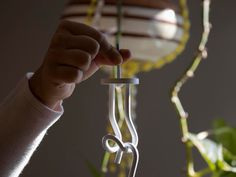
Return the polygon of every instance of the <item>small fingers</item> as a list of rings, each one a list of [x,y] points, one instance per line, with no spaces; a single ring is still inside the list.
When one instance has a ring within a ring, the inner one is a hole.
[[[47,57],[47,61],[49,69],[50,75],[56,80],[60,82],[69,83],[77,83],[89,77],[99,69],[101,65],[115,65],[120,64],[125,61],[130,57],[130,51],[123,49],[119,51],[114,48],[106,39],[102,33],[91,27],[84,24],[67,21],[62,21],[52,39],[50,47],[48,51]]]
[[[50,75],[58,81],[66,83],[74,83],[72,82],[78,83],[82,78],[83,72],[85,72],[89,69],[91,64],[92,58],[90,54],[82,50],[52,50],[52,49],[48,51],[48,58],[50,69]]]
[[[87,52],[92,55],[93,58],[98,54],[100,46],[98,42],[92,38],[88,36],[82,35],[74,36],[69,34],[65,34],[57,33],[59,34],[55,34],[51,42],[51,44],[50,48],[55,49],[79,49]]]
[[[63,51],[57,50],[50,50],[48,53],[49,57],[51,57],[51,62],[52,62],[56,65],[67,65],[81,70],[84,71],[89,70],[87,69],[91,66],[90,65],[92,58],[90,54],[82,50],[76,49],[78,50],[61,50]]]
[[[96,62],[98,66],[105,65],[109,65],[113,66],[114,64],[113,62],[105,57],[101,56],[103,55],[98,55],[95,59]],[[127,61],[131,56],[131,54],[130,50],[126,49],[120,49],[119,52],[120,56],[121,54],[122,59],[122,63]]]
[[[83,80],[85,80],[91,76],[103,65],[114,65],[110,60],[106,60],[108,59],[101,57],[103,56],[98,56],[98,57],[94,59],[96,60],[92,60],[89,70],[88,69],[85,73],[84,71],[84,76]],[[121,55],[123,58],[123,62],[125,62],[131,57],[131,53],[130,50],[126,49],[122,49],[119,51]]]
[[[103,56],[109,60],[114,64],[116,65],[122,63],[123,61],[122,57],[118,51],[108,42],[103,34],[95,29],[87,25],[80,23],[73,22],[69,21],[62,21],[58,28],[57,33],[61,33],[75,35],[81,35],[88,36],[92,38],[98,42],[100,46],[100,51]]]
[[[56,83],[64,83],[68,84],[73,83],[80,83],[83,79],[83,72],[80,70],[76,68],[74,68],[70,66],[63,65],[59,65],[52,70],[50,71],[52,72],[51,75]]]
[[[119,51],[123,59],[123,62],[126,62],[130,57],[131,59],[131,51],[127,49],[120,49]]]

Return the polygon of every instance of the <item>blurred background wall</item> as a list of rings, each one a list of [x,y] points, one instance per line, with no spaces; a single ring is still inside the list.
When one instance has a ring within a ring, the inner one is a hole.
[[[100,86],[100,79],[107,76],[99,71],[94,77],[79,85],[73,96],[64,102],[65,114],[50,130],[21,176],[24,177],[67,177],[91,176],[84,162],[87,159],[91,161],[98,167],[104,152],[101,145],[101,139],[105,132],[107,121],[107,86]],[[176,61],[160,70],[156,70],[138,75],[141,81],[138,91],[137,121],[140,140],[139,148],[141,154],[137,177],[183,176],[181,170],[185,165],[184,148],[181,143],[178,119],[169,99],[169,91],[175,81],[191,61],[192,56],[196,49],[200,34],[200,0],[189,1],[192,24],[191,31],[191,37],[186,50]],[[236,13],[235,9],[236,1],[226,0],[222,1],[213,1],[212,6],[211,20],[213,27],[208,46],[209,56],[207,60],[203,62],[194,79],[185,86],[181,94],[184,105],[190,116],[189,120],[191,132],[197,132],[211,128],[212,119],[223,117],[229,122],[236,125],[236,91],[236,82],[235,77],[236,73],[235,46],[236,34]],[[26,0],[16,1],[0,1],[0,78],[1,82],[0,95],[1,101],[23,76],[27,71],[34,71],[40,64],[46,51],[51,37],[57,26],[59,17],[67,0],[42,0],[38,1]],[[199,166],[205,165],[199,160]]]

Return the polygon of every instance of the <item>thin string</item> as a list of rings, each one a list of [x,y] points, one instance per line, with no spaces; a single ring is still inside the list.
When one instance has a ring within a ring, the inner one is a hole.
[[[117,30],[115,42],[116,48],[119,52],[120,46],[120,41],[122,33],[121,29],[122,13],[122,0],[117,0]],[[122,73],[121,69],[121,65],[117,65],[119,66],[116,66],[116,78],[121,78],[121,73]]]

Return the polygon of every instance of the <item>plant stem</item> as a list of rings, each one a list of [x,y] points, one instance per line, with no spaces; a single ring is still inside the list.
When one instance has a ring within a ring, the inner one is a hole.
[[[101,170],[103,173],[107,173],[108,169],[109,168],[107,168],[110,156],[110,153],[109,152],[105,152],[105,153],[102,160]]]
[[[201,170],[197,172],[196,172],[194,177],[199,177],[204,176],[212,172],[213,171],[209,168],[204,168],[206,169]]]
[[[194,171],[194,167],[192,151],[192,146],[190,142],[188,140],[188,134],[189,134],[187,121],[188,113],[185,111],[181,102],[178,95],[181,90],[183,85],[191,78],[193,77],[195,72],[198,68],[200,63],[201,63],[202,59],[207,57],[206,45],[210,31],[211,27],[209,20],[210,6],[210,0],[202,0],[203,4],[202,17],[202,22],[203,30],[201,39],[199,44],[198,51],[191,64],[183,75],[176,83],[172,91],[171,100],[175,107],[177,111],[178,115],[180,119],[180,123],[182,135],[182,139],[186,149],[187,174],[187,176],[192,177],[196,175],[196,172]],[[198,175],[205,175],[200,173],[199,173]]]
[[[220,177],[219,173],[215,172],[212,174],[212,177]]]

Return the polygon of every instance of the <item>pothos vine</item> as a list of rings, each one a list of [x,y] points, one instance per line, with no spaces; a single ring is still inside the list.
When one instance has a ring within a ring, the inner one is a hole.
[[[209,168],[196,172],[194,169],[194,165],[192,151],[192,144],[189,138],[188,122],[187,121],[188,117],[189,117],[187,112],[184,109],[179,97],[179,93],[181,90],[183,86],[189,79],[193,77],[195,72],[198,68],[202,60],[206,58],[207,56],[206,44],[207,44],[211,28],[211,25],[209,21],[210,8],[211,0],[202,0],[202,24],[203,30],[200,42],[198,47],[198,51],[191,64],[187,69],[185,73],[180,78],[176,83],[171,93],[171,100],[175,107],[177,111],[179,117],[181,130],[182,134],[182,140],[185,145],[186,151],[187,172],[187,176],[192,177],[199,177],[204,175],[210,172]]]

